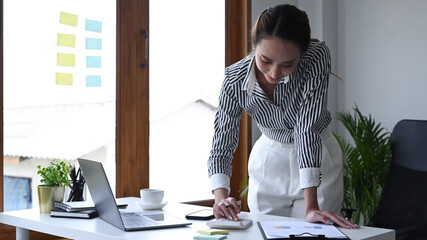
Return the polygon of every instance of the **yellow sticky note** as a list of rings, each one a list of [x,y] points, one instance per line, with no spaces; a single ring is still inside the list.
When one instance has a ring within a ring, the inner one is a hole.
[[[73,26],[77,26],[77,23],[78,15],[68,13],[64,12],[60,12],[60,23],[63,24]]]
[[[230,232],[226,230],[216,229],[206,229],[202,230],[198,230],[198,233],[202,234],[213,235],[221,234],[222,235],[228,235],[229,233]]]
[[[75,47],[76,39],[76,35],[72,34],[68,34],[58,33],[57,40],[57,44],[58,46]]]
[[[75,54],[57,53],[57,65],[62,66],[75,66]]]
[[[58,73],[57,71],[56,76],[56,85],[61,85],[72,86],[73,84],[73,74],[63,73]]]

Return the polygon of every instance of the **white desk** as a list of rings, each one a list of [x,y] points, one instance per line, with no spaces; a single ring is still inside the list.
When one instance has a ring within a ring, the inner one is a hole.
[[[203,221],[194,220],[192,225],[184,227],[130,232],[126,232],[111,225],[99,218],[89,219],[52,218],[47,214],[40,214],[38,209],[27,209],[0,213],[0,222],[9,225],[16,226],[17,235],[16,239],[23,240],[29,240],[29,230],[32,230],[71,239],[109,240],[128,239],[193,239],[193,235],[197,235],[197,230],[208,228]],[[268,215],[245,213],[241,213],[241,218],[250,218],[255,222],[252,226],[245,230],[231,230],[227,238],[231,240],[254,239],[259,240],[263,238],[256,223],[257,221],[280,220],[298,220],[296,219]],[[366,239],[385,240],[395,240],[395,230],[366,227],[362,227],[358,229],[353,230],[341,229],[352,240]],[[182,204],[169,204],[162,210],[176,216],[184,218],[185,214],[201,209],[206,208],[197,206]],[[135,203],[139,198],[124,198],[120,200],[129,203],[128,209],[139,209]]]

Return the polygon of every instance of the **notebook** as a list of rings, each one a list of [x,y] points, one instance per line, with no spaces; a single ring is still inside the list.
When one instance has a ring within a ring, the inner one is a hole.
[[[84,210],[76,211],[68,211],[61,209],[52,209],[51,212],[50,216],[55,217],[62,217],[75,218],[79,218],[90,219],[98,216],[98,215],[95,209]]]
[[[78,201],[74,202],[54,202],[54,207],[70,212],[86,210],[95,210],[95,207],[93,203],[92,202],[84,201]],[[117,202],[117,206],[120,208],[123,208],[127,206],[127,204],[125,203]]]
[[[126,231],[154,229],[186,226],[191,224],[191,223],[173,216],[165,213],[157,214],[149,214],[142,212],[120,212],[117,206],[102,164],[98,162],[86,159],[78,158],[79,165],[82,170],[84,175],[97,212],[100,218],[114,226]]]

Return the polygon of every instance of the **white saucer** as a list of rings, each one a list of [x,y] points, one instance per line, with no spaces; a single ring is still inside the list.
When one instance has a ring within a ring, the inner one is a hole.
[[[152,204],[144,203],[141,201],[137,201],[136,203],[142,208],[146,210],[158,210],[162,209],[165,205],[167,205],[168,202],[166,201],[161,202],[163,203],[157,204]]]

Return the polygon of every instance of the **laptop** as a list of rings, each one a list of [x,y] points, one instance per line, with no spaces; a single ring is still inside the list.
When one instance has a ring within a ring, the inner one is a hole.
[[[85,178],[97,212],[100,218],[114,226],[115,226],[125,231],[143,230],[176,227],[180,227],[192,224],[192,223],[165,213],[133,212],[120,212],[117,205],[103,167],[100,162],[79,158],[77,159]]]

